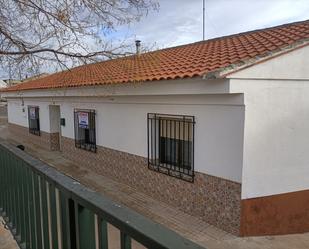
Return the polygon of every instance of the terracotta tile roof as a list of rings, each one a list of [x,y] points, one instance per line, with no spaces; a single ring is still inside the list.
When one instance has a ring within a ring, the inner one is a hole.
[[[255,58],[268,57],[279,51],[292,48],[301,42],[308,44],[309,36],[309,20],[298,22],[265,29],[257,30],[213,39],[147,53],[101,62],[74,68],[69,71],[65,71],[53,74],[43,78],[37,79],[14,86],[4,91],[12,91],[36,89],[88,86],[95,85],[149,81],[165,80],[183,78],[188,78],[208,75],[215,72],[236,64],[243,65]]]

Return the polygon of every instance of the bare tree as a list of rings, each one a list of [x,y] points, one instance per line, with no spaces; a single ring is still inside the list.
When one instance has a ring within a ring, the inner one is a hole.
[[[12,68],[14,72],[21,75],[38,73],[40,68],[52,65],[68,67],[78,64],[100,59],[112,58],[125,55],[125,43],[122,42],[115,45],[107,38],[109,33],[114,31],[118,26],[128,24],[137,21],[151,10],[157,9],[159,4],[154,0],[0,0],[0,61],[2,66],[8,68]]]

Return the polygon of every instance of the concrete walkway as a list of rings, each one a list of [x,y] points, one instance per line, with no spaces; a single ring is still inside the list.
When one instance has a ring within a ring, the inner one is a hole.
[[[35,145],[23,143],[20,139],[18,143],[22,143],[26,146],[26,152],[41,160],[85,185],[102,194],[109,197],[115,201],[130,208],[155,221],[177,232],[183,236],[201,245],[210,249],[309,249],[309,233],[283,236],[271,236],[257,237],[241,238],[234,236],[214,227],[203,221],[149,197],[124,184],[119,183],[89,170],[81,165],[77,165],[64,158],[61,152],[53,152],[47,151]],[[0,136],[6,139],[13,144],[17,144],[14,134],[9,134],[5,123],[5,119],[0,120]]]
[[[19,249],[19,248],[12,235],[9,230],[6,229],[4,225],[3,219],[0,215],[0,249]]]

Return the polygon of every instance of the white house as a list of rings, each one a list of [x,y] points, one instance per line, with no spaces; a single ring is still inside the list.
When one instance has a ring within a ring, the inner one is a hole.
[[[113,179],[127,184],[153,197],[200,218],[222,229],[242,236],[296,233],[309,231],[309,65],[309,20],[190,44],[79,67],[5,89],[2,93],[8,101],[8,117],[10,130],[50,150],[61,150],[66,157]]]
[[[0,80],[0,88],[4,88],[8,86],[7,85],[5,81],[4,80]]]

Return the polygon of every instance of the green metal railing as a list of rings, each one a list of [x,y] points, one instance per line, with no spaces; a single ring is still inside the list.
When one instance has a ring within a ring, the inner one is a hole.
[[[201,249],[201,247],[170,230],[125,207],[120,206],[109,199],[85,187],[69,177],[64,175],[53,168],[34,158],[4,141],[0,140],[0,213],[4,218],[21,248],[34,249],[111,249],[115,248],[130,249],[149,248],[153,249],[168,248],[177,249],[188,248]]]

